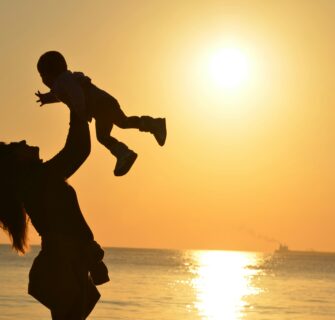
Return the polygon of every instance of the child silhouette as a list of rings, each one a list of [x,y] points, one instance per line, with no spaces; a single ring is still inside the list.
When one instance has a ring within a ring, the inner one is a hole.
[[[37,64],[37,68],[44,84],[51,90],[47,93],[42,93],[38,91],[34,94],[40,99],[36,100],[42,105],[61,101],[67,105],[71,111],[75,112],[80,118],[90,122],[94,118],[95,120],[97,140],[109,150],[117,159],[114,171],[115,176],[122,176],[128,172],[137,158],[137,154],[131,150],[123,143],[119,141],[110,135],[112,128],[114,124],[121,128],[135,128],[141,131],[152,133],[160,146],[164,145],[167,135],[165,118],[153,118],[149,116],[126,116],[122,110],[117,100],[112,96],[94,85],[89,77],[85,76],[82,72],[72,72],[68,70],[66,61],[62,54],[56,51],[48,51],[41,56]]]

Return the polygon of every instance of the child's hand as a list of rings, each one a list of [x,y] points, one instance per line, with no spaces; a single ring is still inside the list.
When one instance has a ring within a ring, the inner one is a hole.
[[[41,104],[39,105],[42,106],[47,103],[47,99],[46,98],[47,94],[40,93],[40,91],[37,91],[35,94],[39,99],[35,101]]]
[[[42,93],[39,91],[38,91],[34,94],[39,98],[36,102],[40,103],[40,106],[43,106],[45,104],[54,103],[59,101],[54,95],[54,94],[50,92],[46,93]]]

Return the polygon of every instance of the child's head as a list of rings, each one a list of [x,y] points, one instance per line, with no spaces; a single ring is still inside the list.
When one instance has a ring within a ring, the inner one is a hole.
[[[41,76],[44,83],[49,87],[51,86],[53,82],[59,75],[67,70],[67,64],[65,59],[62,54],[56,51],[49,51],[45,53],[39,58],[37,65],[37,68]]]

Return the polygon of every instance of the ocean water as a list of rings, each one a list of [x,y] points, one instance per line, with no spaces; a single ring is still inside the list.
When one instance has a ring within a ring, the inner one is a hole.
[[[110,248],[106,248],[105,262],[109,266],[111,282],[99,287],[102,297],[88,319],[101,320],[226,320],[246,319],[251,320],[283,320],[288,319],[315,320],[335,320],[335,255],[330,254],[308,253],[271,254],[231,251],[192,251]],[[16,256],[7,245],[0,245],[0,320],[21,320],[50,319],[48,310],[37,302],[27,294],[27,281],[29,269],[35,256],[39,252],[39,247],[32,247],[31,252],[23,257]]]

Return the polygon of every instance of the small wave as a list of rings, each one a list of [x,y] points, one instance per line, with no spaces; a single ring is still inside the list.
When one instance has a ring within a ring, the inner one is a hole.
[[[112,300],[100,300],[100,302],[98,303],[109,305],[113,305],[125,307],[137,307],[141,306],[141,304],[134,302],[130,301]]]

